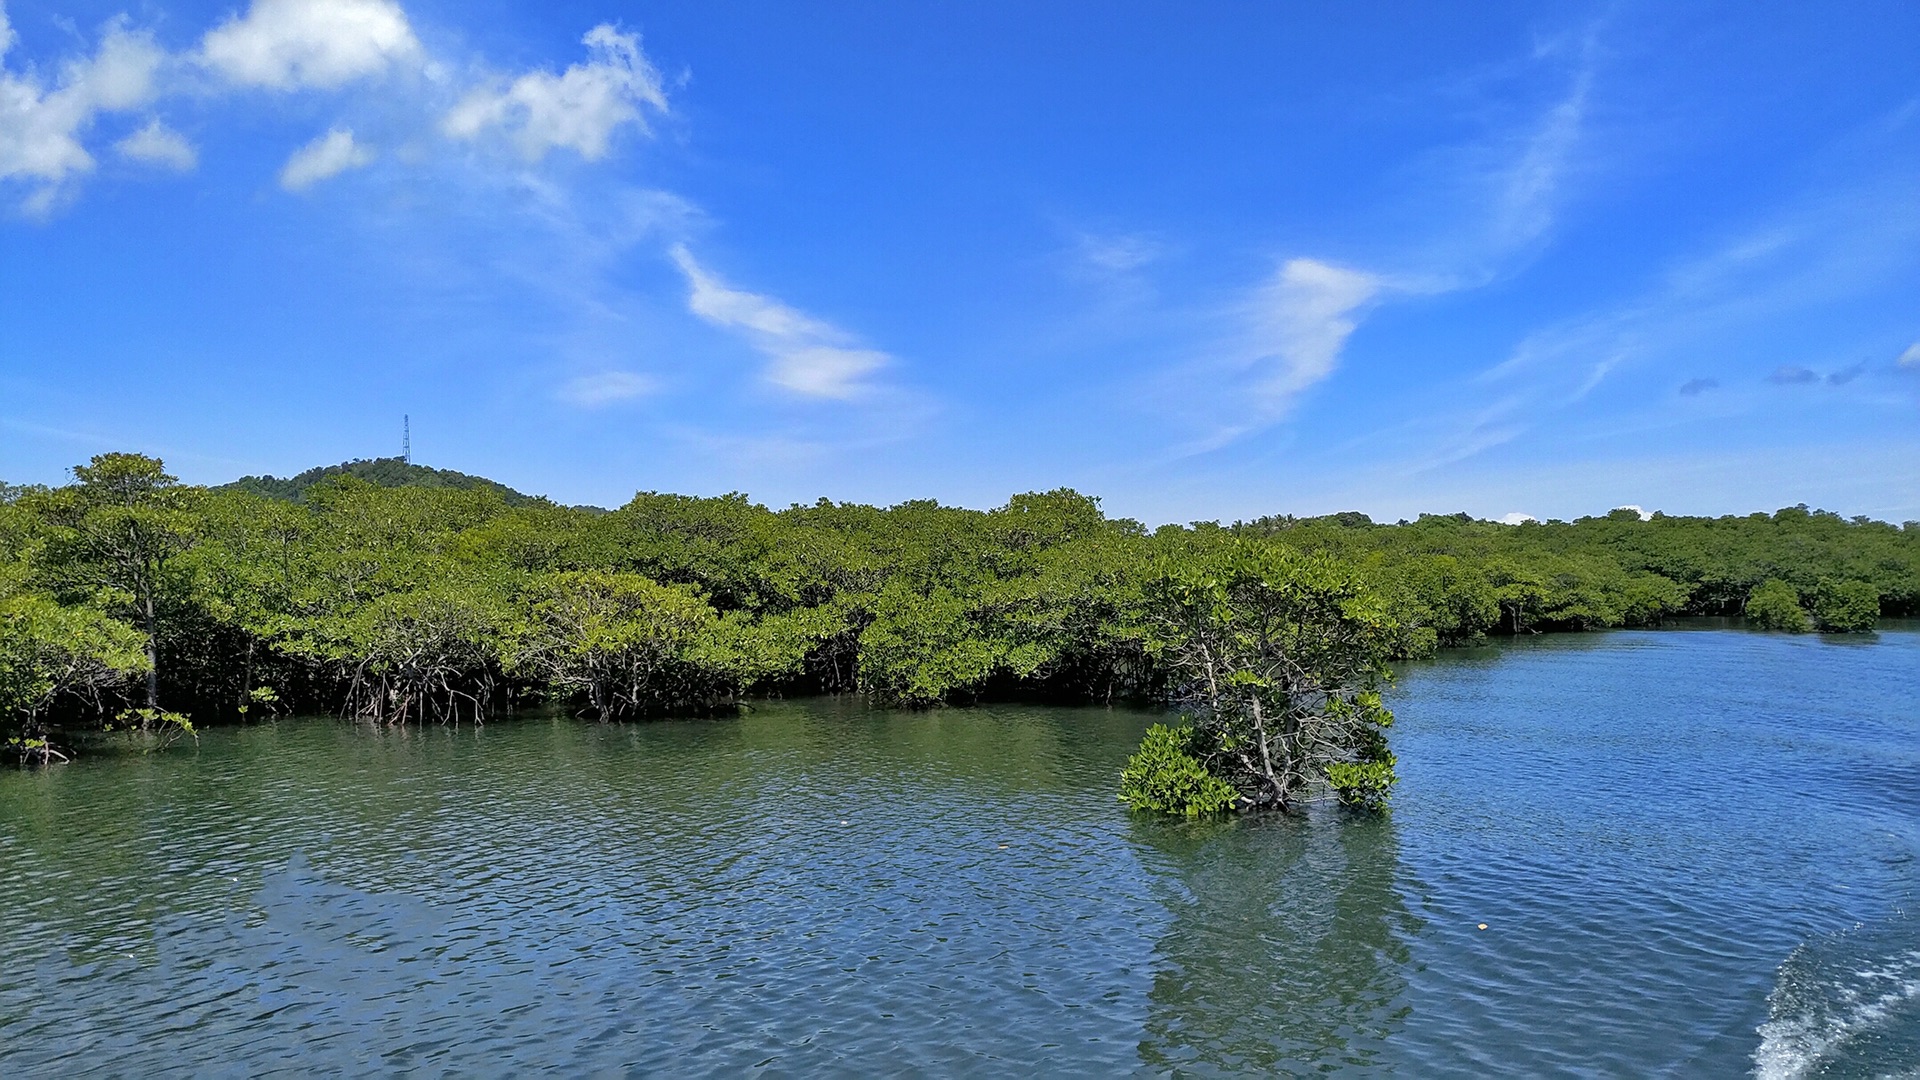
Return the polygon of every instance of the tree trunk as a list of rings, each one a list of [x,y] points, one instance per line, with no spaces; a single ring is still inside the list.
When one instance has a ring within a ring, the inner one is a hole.
[[[1285,790],[1274,775],[1272,760],[1263,713],[1258,699],[1253,699],[1251,704],[1262,768],[1262,777],[1268,789],[1270,799],[1284,810],[1286,806]]]
[[[251,698],[253,661],[256,642],[252,635],[248,634],[247,648],[243,665],[243,675],[238,704],[239,708],[243,715],[250,711]]]
[[[146,677],[146,708],[158,710],[158,675],[156,622],[153,597],[150,593],[143,598],[143,611],[146,635],[146,654],[149,661],[149,667]]]

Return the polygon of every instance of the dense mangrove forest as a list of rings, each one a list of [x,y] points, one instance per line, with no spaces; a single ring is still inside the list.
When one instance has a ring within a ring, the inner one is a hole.
[[[1157,737],[1165,755],[1219,718],[1211,753],[1233,743],[1232,717],[1260,719],[1261,702],[1313,700],[1312,716],[1344,731],[1333,758],[1291,766],[1378,787],[1367,763],[1391,761],[1375,731],[1389,721],[1375,694],[1387,662],[1498,635],[1651,625],[1678,614],[1742,615],[1769,629],[1846,632],[1920,610],[1920,522],[1899,526],[1798,507],[1731,518],[1676,517],[1623,510],[1577,520],[1504,524],[1446,514],[1385,525],[1358,513],[1146,528],[1071,490],[1023,494],[985,512],[917,500],[886,508],[826,501],[771,510],[740,494],[703,498],[644,492],[616,510],[562,506],[487,482],[389,460],[208,488],[180,484],[149,456],[107,453],[76,469],[58,488],[0,486],[0,732],[13,759],[61,760],[94,731],[134,728],[167,734],[274,713],[336,712],[385,723],[477,721],[503,711],[543,705],[600,720],[725,710],[754,697],[855,693],[911,708],[1011,698],[1053,701],[1181,701],[1201,726]],[[1293,788],[1285,764],[1247,762],[1266,776],[1237,784],[1240,799],[1284,804]],[[1221,686],[1266,688],[1237,702]],[[1306,662],[1317,642],[1348,643]]]

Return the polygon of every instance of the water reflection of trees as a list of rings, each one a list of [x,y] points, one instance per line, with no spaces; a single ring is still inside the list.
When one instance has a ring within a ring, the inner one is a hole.
[[[1336,813],[1317,818],[1196,824],[1142,821],[1134,827],[1144,862],[1159,869],[1171,924],[1157,945],[1148,1019],[1138,1054],[1149,1069],[1188,1072],[1301,1072],[1379,1064],[1386,1037],[1403,1019],[1407,939],[1419,924],[1396,888],[1399,854],[1391,820],[1344,818]]]

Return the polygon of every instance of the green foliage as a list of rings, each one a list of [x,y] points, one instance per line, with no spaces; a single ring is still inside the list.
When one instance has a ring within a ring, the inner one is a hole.
[[[110,453],[74,470],[74,483],[52,489],[0,486],[0,604],[8,605],[6,737],[47,741],[109,727],[128,705],[206,723],[272,711],[339,711],[391,722],[472,720],[543,699],[604,718],[729,709],[755,694],[858,693],[914,707],[1012,697],[1186,702],[1203,737],[1197,759],[1254,805],[1283,805],[1326,789],[1353,805],[1377,805],[1393,775],[1376,691],[1384,662],[1494,635],[1655,624],[1674,613],[1737,614],[1765,587],[1808,598],[1825,629],[1870,628],[1875,605],[1889,616],[1920,612],[1920,530],[1806,510],[1714,519],[1619,514],[1514,527],[1447,514],[1389,526],[1357,513],[1158,528],[1105,516],[1097,500],[1066,489],[1017,495],[988,512],[916,500],[885,508],[825,501],[774,511],[737,494],[705,499],[644,492],[613,512],[533,500],[486,480],[385,459],[309,471],[286,482],[255,477],[215,491],[180,484],[153,458]],[[1220,648],[1215,681],[1202,696],[1193,643]]]
[[[1403,657],[1426,656],[1442,645],[1456,645],[1481,639],[1501,618],[1500,596],[1487,578],[1451,555],[1419,555],[1395,562],[1374,551],[1365,562],[1370,581],[1378,591],[1393,598],[1394,608],[1401,613],[1401,638],[1394,646],[1394,654]]]
[[[1386,808],[1392,789],[1398,780],[1394,770],[1395,761],[1391,756],[1384,761],[1352,762],[1335,762],[1326,766],[1326,777],[1343,805],[1356,809],[1378,812]]]
[[[347,684],[346,703],[361,716],[383,721],[482,719],[496,708],[506,643],[517,615],[495,582],[453,580],[384,594],[307,619],[280,643],[287,654],[312,660]]]
[[[1357,739],[1352,761],[1331,762],[1325,766],[1326,779],[1342,805],[1352,809],[1376,812],[1385,810],[1397,779],[1395,771],[1397,760],[1388,747],[1383,729],[1392,722],[1390,717],[1378,728],[1361,730]]]
[[[1802,606],[1797,590],[1779,579],[1769,579],[1754,588],[1746,601],[1745,616],[1751,626],[1761,629],[1803,633],[1813,629],[1812,623]]]
[[[721,617],[691,586],[664,586],[637,574],[603,571],[550,574],[532,585],[532,617],[517,646],[513,667],[542,681],[554,696],[582,699],[600,719],[721,706],[738,700],[748,686],[799,667],[811,635],[797,620],[777,618],[756,623],[738,616]]]
[[[70,704],[94,719],[94,726],[103,726],[113,694],[147,671],[148,662],[142,634],[91,606],[63,606],[46,594],[0,594],[0,746],[11,756],[41,763],[64,757],[51,740],[49,720],[58,707]]]
[[[1010,659],[1006,640],[985,633],[984,619],[969,596],[939,586],[922,593],[906,582],[894,581],[873,599],[873,620],[860,639],[860,687],[907,705],[934,705],[954,693],[975,691]]]
[[[272,687],[250,687],[247,692],[243,701],[237,708],[238,715],[245,716],[251,714],[256,708],[269,712],[274,711],[280,702],[279,694]]]
[[[1376,690],[1388,679],[1388,649],[1402,628],[1388,604],[1350,564],[1269,542],[1235,540],[1196,559],[1165,562],[1148,586],[1149,648],[1174,679],[1175,697],[1189,708],[1206,769],[1238,790],[1242,807],[1288,809],[1305,796],[1316,781],[1334,783],[1343,798],[1360,805],[1383,806],[1393,777],[1383,732],[1394,722]]]
[[[96,605],[139,626],[147,637],[146,708],[158,708],[160,630],[166,609],[180,600],[184,587],[175,558],[192,546],[197,537],[201,491],[181,486],[158,460],[135,454],[114,453],[94,456],[89,465],[74,467],[74,485],[33,495],[23,505],[40,519],[44,547],[41,560],[48,586],[65,601]]]
[[[1872,631],[1877,625],[1881,604],[1879,591],[1870,583],[1857,581],[1835,582],[1828,581],[1821,584],[1814,594],[1813,615],[1818,628],[1824,632],[1847,633]]]
[[[335,465],[313,468],[286,479],[269,476],[247,476],[223,486],[222,490],[239,491],[268,498],[290,501],[302,501],[309,488],[324,481],[343,476],[353,477],[384,488],[413,487],[465,490],[484,489],[498,494],[511,506],[545,501],[521,493],[491,480],[458,472],[417,465],[398,457],[354,460]]]
[[[188,716],[166,710],[142,707],[126,710],[117,716],[114,723],[108,725],[106,730],[130,730],[150,738],[149,751],[164,749],[183,736],[198,740],[198,731]]]
[[[1371,562],[1379,580],[1422,575],[1418,560],[1434,556],[1452,557],[1467,580],[1456,582],[1456,596],[1471,597],[1482,586],[1491,589],[1499,606],[1495,620],[1480,627],[1485,634],[1652,624],[1671,614],[1738,615],[1755,587],[1774,578],[1810,598],[1823,580],[1868,582],[1880,591],[1883,615],[1920,614],[1920,533],[1880,522],[1794,507],[1770,514],[1706,518],[1656,514],[1644,522],[1632,512],[1511,526],[1458,515],[1423,515],[1414,523],[1355,529],[1324,519],[1269,518],[1233,526],[1242,535],[1280,535],[1291,546]],[[1457,625],[1470,638],[1476,605],[1469,600]],[[1442,645],[1450,636],[1437,618],[1433,624]]]
[[[1148,729],[1139,748],[1129,759],[1121,775],[1119,798],[1132,809],[1192,817],[1231,810],[1241,794],[1233,785],[1212,774],[1193,749],[1200,735],[1193,727],[1154,724]]]

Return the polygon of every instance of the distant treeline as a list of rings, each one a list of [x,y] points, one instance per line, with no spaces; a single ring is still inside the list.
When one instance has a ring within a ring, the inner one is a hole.
[[[914,501],[887,508],[825,502],[771,511],[738,494],[706,499],[644,492],[616,511],[556,506],[485,481],[384,487],[377,461],[212,490],[178,484],[150,457],[98,456],[62,488],[0,487],[0,733],[15,747],[55,748],[66,734],[113,724],[205,723],[273,710],[346,712],[389,722],[470,719],[543,701],[602,718],[723,709],[750,695],[856,692],[911,706],[1007,697],[1110,701],[1161,696],[1166,678],[1143,628],[1143,599],[1153,584],[1231,548],[1283,547],[1359,576],[1392,617],[1380,623],[1391,653],[1405,658],[1490,635],[1654,624],[1672,614],[1741,614],[1757,593],[1771,625],[1853,631],[1920,610],[1920,522],[1897,526],[1800,508],[1715,520],[1617,512],[1576,521],[1504,525],[1452,515],[1384,526],[1358,514],[1148,528],[1102,514],[1097,500],[1066,490],[1016,496],[991,512]]]

